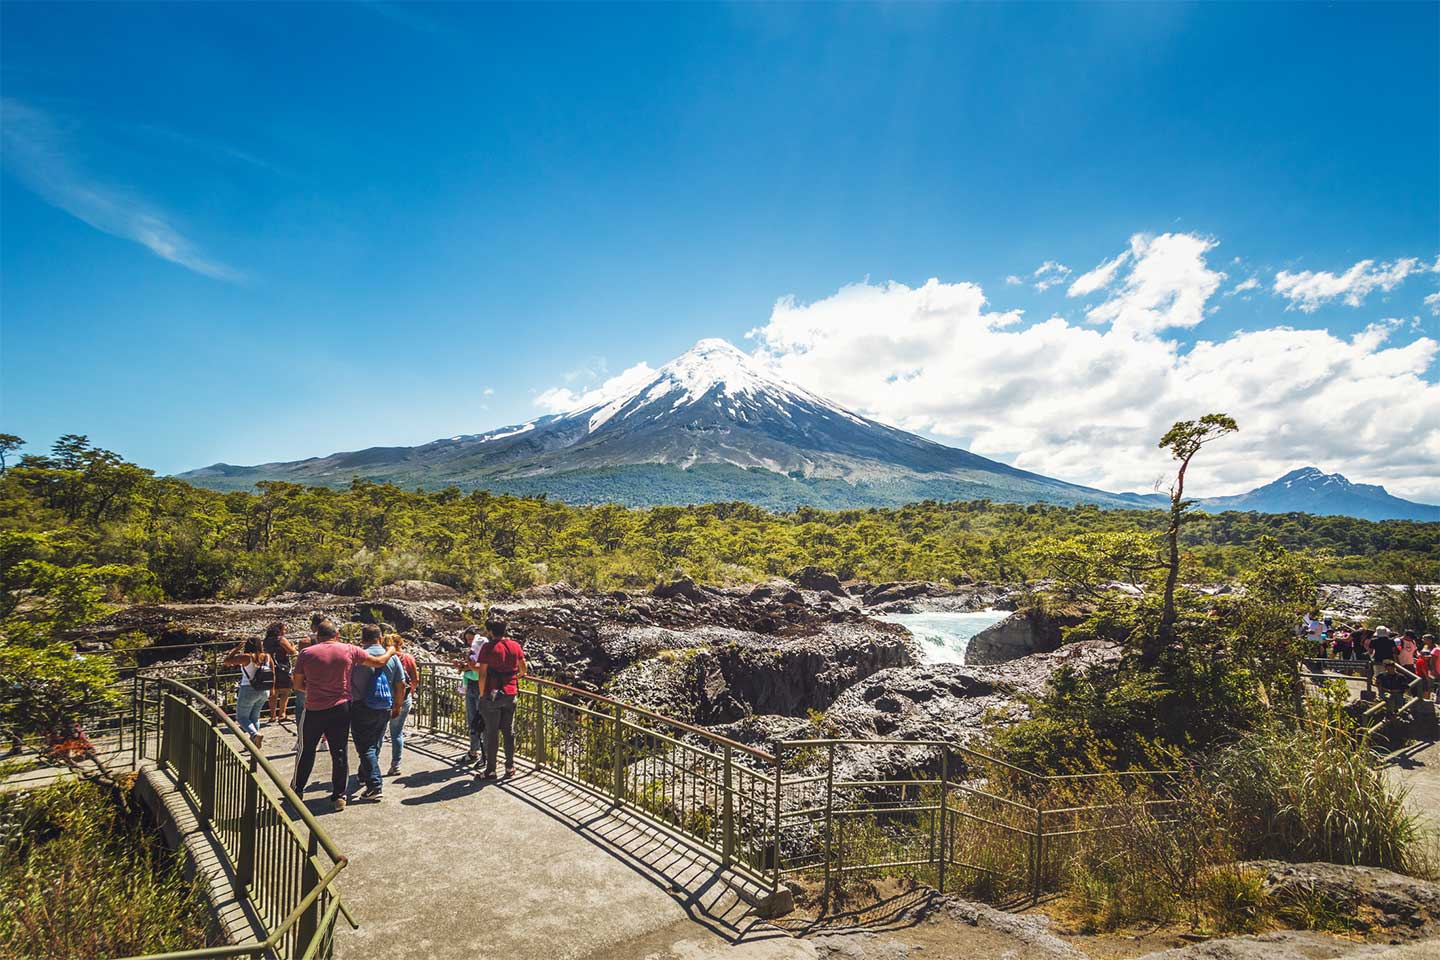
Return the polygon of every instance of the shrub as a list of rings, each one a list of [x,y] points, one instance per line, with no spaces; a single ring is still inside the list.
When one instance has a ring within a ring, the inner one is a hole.
[[[201,947],[206,943],[208,909],[198,883],[183,879],[181,860],[157,845],[150,834],[122,816],[119,807],[103,788],[87,781],[22,794],[0,795],[0,903],[0,943],[6,944],[5,954],[18,960],[67,960],[74,957],[123,956]]]

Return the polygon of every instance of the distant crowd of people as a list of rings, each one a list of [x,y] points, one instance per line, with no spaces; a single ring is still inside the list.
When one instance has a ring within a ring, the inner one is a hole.
[[[1310,655],[1322,659],[1370,662],[1376,666],[1375,682],[1381,693],[1395,708],[1412,689],[1422,699],[1429,699],[1440,682],[1440,646],[1435,635],[1427,633],[1419,636],[1409,629],[1397,633],[1384,625],[1373,628],[1357,627],[1336,623],[1333,618],[1313,611],[1302,616],[1299,631],[1307,641]]]
[[[359,760],[357,779],[360,800],[379,801],[383,796],[384,777],[400,777],[406,723],[420,679],[415,658],[404,650],[404,638],[369,624],[362,627],[358,646],[342,640],[339,626],[321,614],[314,615],[308,636],[298,646],[287,637],[284,622],[270,623],[263,637],[248,640],[225,656],[226,665],[240,667],[235,721],[258,749],[264,747],[263,716],[274,726],[285,722],[292,697],[295,705],[295,773],[291,787],[303,795],[322,743],[330,753],[331,807],[342,811],[349,800],[349,746],[352,742]],[[484,637],[472,626],[461,633],[465,656],[453,665],[462,672],[470,747],[462,763],[478,767],[477,779],[496,778],[498,749],[503,738],[506,778],[514,775],[513,719],[519,680],[526,672],[523,648],[507,635],[508,625],[497,617],[486,621]],[[382,777],[380,756],[386,738],[390,743],[390,767]]]

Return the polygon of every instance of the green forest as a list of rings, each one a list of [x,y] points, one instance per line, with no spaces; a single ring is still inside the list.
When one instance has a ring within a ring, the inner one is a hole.
[[[641,588],[680,572],[711,583],[754,581],[815,563],[848,579],[1008,580],[1047,575],[1048,566],[1034,548],[1047,540],[1090,534],[1162,534],[1169,519],[1162,510],[1104,510],[1096,507],[924,501],[898,508],[825,511],[805,507],[779,514],[741,502],[631,510],[617,505],[573,506],[550,499],[453,490],[414,491],[358,480],[343,490],[263,482],[255,492],[214,492],[161,476],[73,435],[59,438],[48,455],[27,455],[0,474],[0,591],[6,597],[61,576],[84,581],[86,591],[108,601],[192,600],[257,596],[292,590],[321,590],[352,594],[401,579],[433,579],[472,594],[501,595],[536,583],[561,580],[591,589]],[[1301,556],[1319,581],[1440,581],[1440,524],[1233,512],[1189,515],[1182,537],[1188,577],[1207,580],[1232,580],[1251,567],[1257,543],[1268,537]]]

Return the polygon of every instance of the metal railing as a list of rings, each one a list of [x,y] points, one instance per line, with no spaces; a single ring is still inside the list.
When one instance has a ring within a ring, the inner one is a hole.
[[[902,876],[946,890],[964,890],[994,901],[1023,895],[1035,900],[1059,882],[1066,862],[1081,836],[1108,828],[1109,814],[1133,802],[1159,807],[1171,803],[1168,797],[1084,804],[1078,800],[1134,794],[1137,781],[1148,792],[1165,785],[1171,770],[1045,777],[972,749],[937,740],[812,739],[781,742],[776,749],[781,759],[783,803],[781,847],[785,854],[781,873],[819,883],[821,908],[826,912],[848,878],[869,874]],[[894,766],[915,771],[913,776],[894,778],[842,777],[842,773],[863,771],[878,751],[902,751]]]
[[[634,812],[654,826],[719,859],[722,865],[775,890],[780,881],[775,847],[778,801],[776,760],[770,754],[663,715],[553,681],[528,676],[520,681],[514,723],[516,753],[547,773],[601,795],[616,806]],[[423,665],[411,715],[422,729],[460,738],[468,737],[464,690],[458,672],[445,666]]]
[[[146,956],[146,960],[194,960],[238,957],[313,960],[332,956],[334,930],[339,916],[356,925],[332,886],[347,861],[281,774],[264,757],[219,704],[186,683],[174,679],[135,677],[132,749],[135,765],[151,758],[172,775],[212,832],[227,869],[234,875],[235,892],[249,905],[267,935],[256,942]]]
[[[630,704],[548,680],[528,676],[520,681],[514,723],[516,753],[547,773],[585,789],[642,818],[776,893],[786,879],[818,881],[824,910],[848,877],[869,873],[907,876],[940,889],[965,889],[998,899],[1020,892],[1034,899],[1058,882],[1067,858],[1082,835],[1110,828],[1106,819],[1121,803],[1082,803],[1104,783],[1110,797],[1132,792],[1116,785],[1140,782],[1152,792],[1172,774],[1169,770],[1073,776],[1042,776],[974,750],[939,741],[909,741],[818,739],[779,742],[772,754]],[[464,688],[457,671],[445,666],[422,665],[412,715],[422,729],[462,739],[468,736]],[[855,776],[881,751],[913,751],[915,775],[895,780]],[[1153,806],[1172,802],[1159,795],[1137,802]]]

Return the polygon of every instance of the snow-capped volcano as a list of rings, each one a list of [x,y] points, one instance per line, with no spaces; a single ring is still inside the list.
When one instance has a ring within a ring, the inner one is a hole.
[[[589,428],[592,432],[613,419],[639,416],[652,418],[687,407],[708,403],[742,419],[763,415],[765,408],[783,413],[789,410],[817,411],[822,409],[860,424],[866,422],[854,414],[772,374],[754,359],[723,339],[712,338],[700,340],[691,350],[661,367],[652,377],[642,375],[620,383],[597,402],[564,415],[568,417],[589,416]]]
[[[597,394],[587,395],[577,409],[481,434],[450,438],[415,447],[376,448],[302,461],[241,468],[219,464],[181,475],[193,483],[228,489],[247,487],[264,478],[341,486],[356,477],[434,489],[447,486],[539,493],[582,502],[612,500],[632,505],[747,500],[778,508],[799,505],[854,506],[896,504],[925,498],[1098,503],[1122,507],[1127,501],[1113,495],[1033,474],[870,420],[778,376],[764,364],[725,341],[708,338],[655,371],[642,366]]]

